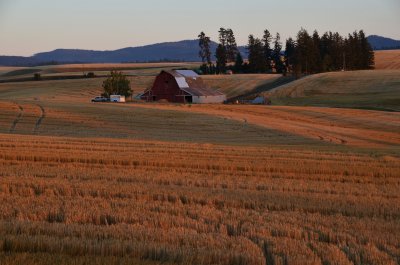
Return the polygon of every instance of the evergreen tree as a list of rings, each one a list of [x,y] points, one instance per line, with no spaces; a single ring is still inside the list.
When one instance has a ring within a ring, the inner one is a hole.
[[[272,70],[272,66],[271,63],[273,59],[272,56],[271,41],[272,43],[272,36],[268,30],[266,29],[264,32],[263,40],[264,48],[264,55],[267,72]]]
[[[217,63],[216,70],[218,74],[222,74],[225,73],[226,70],[227,58],[226,48],[221,44],[219,44],[216,50],[216,55]]]
[[[312,59],[311,72],[314,73],[320,73],[322,70],[321,48],[320,41],[320,37],[317,31],[315,30],[312,37],[313,46],[312,47]]]
[[[295,63],[296,48],[296,44],[292,38],[290,38],[286,40],[285,57],[285,61],[286,67],[289,72],[292,72],[293,70],[293,66]]]
[[[240,53],[239,51],[236,56],[235,65],[234,64],[234,69],[236,73],[242,73],[243,71],[243,64],[244,62],[241,54]]]
[[[297,73],[303,73],[308,74],[310,69],[310,60],[312,51],[312,47],[311,46],[312,40],[310,36],[306,30],[305,29],[301,29],[298,33],[297,38],[296,59],[296,63],[295,68]]]
[[[372,48],[369,43],[364,31],[356,31],[344,38],[337,32],[325,32],[321,38],[316,30],[311,38],[303,28],[297,35],[297,43],[296,47],[292,41],[287,40],[285,56],[287,65],[295,69],[295,72],[308,74],[321,72],[347,70],[357,70],[370,69],[374,67],[374,54]],[[294,53],[294,57],[289,56]]]
[[[329,52],[331,44],[331,40],[330,36],[327,31],[321,38],[320,41],[320,50],[322,62],[321,68],[322,72],[331,71],[332,67],[332,60],[330,55]]]
[[[219,31],[219,42],[225,49],[227,45],[227,31],[226,29],[221,27]]]
[[[247,49],[248,49],[249,71],[253,73],[262,73],[266,72],[266,67],[264,53],[264,46],[261,40],[257,38],[256,37],[255,39],[253,35],[250,35],[249,38],[248,45]]]
[[[278,33],[277,32],[276,37],[274,43],[274,48],[272,53],[272,57],[274,64],[275,69],[277,73],[283,73],[285,69],[284,65],[282,61],[281,56],[282,46],[280,40],[280,34]]]
[[[330,71],[339,71],[343,69],[343,64],[344,44],[344,40],[342,36],[337,32],[332,35],[332,37],[330,55],[332,59],[332,70]]]
[[[211,41],[209,37],[206,36],[204,32],[201,32],[198,37],[199,39],[199,48],[200,46],[199,56],[201,57],[203,64],[203,70],[205,70],[205,74],[209,72],[210,71],[208,71],[211,66],[212,63],[211,58],[211,54],[210,45]]]
[[[236,44],[236,39],[232,30],[233,29],[227,29],[225,33],[226,37],[226,42],[227,60],[229,62],[234,62],[236,58],[236,56],[239,52],[238,51],[237,42]]]
[[[374,52],[363,30],[360,30],[358,35],[359,35],[360,46],[361,52],[361,68],[359,69],[373,69],[374,67]]]

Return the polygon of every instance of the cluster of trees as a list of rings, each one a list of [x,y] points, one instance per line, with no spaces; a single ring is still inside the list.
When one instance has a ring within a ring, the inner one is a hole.
[[[199,42],[200,50],[199,55],[202,60],[203,64],[201,67],[202,72],[206,74],[216,74],[225,73],[227,69],[227,64],[237,61],[238,57],[243,61],[237,45],[235,36],[232,29],[220,28],[219,33],[219,43],[215,52],[216,62],[215,66],[212,61],[211,43],[211,39],[202,32],[199,35]]]
[[[282,45],[280,39],[280,34],[276,33],[275,39],[268,30],[264,30],[264,34],[262,39],[256,38],[252,35],[249,36],[247,48],[248,52],[248,65],[244,64],[242,67],[245,71],[253,73],[265,73],[272,72],[274,68],[274,70],[279,73],[285,72],[286,68],[283,62],[281,54],[282,54]],[[236,67],[239,68],[239,66]]]
[[[244,61],[241,54],[238,49],[233,31],[230,29],[221,28],[219,32],[219,43],[215,52],[216,64],[214,65],[212,60],[211,41],[203,31],[199,36],[199,42],[200,50],[199,55],[202,59],[203,63],[200,70],[205,74],[219,74],[231,70],[237,73],[268,73],[275,72],[284,74],[288,72],[298,75],[305,74],[311,74],[331,71],[346,70],[359,70],[370,69],[374,67],[374,55],[373,50],[366,37],[364,31],[356,31],[345,38],[338,33],[326,32],[321,37],[316,30],[311,36],[304,28],[298,32],[296,40],[290,38],[286,40],[286,49],[282,52],[282,44],[279,32],[274,36],[266,29],[262,38],[258,38],[253,35],[249,35],[247,47],[248,61]]]
[[[286,41],[285,63],[289,70],[296,73],[307,74],[343,70],[357,70],[372,69],[374,66],[374,52],[366,37],[364,31],[360,30],[348,35],[347,37],[343,37],[338,33],[327,32],[320,36],[316,30],[311,36],[306,30],[302,29],[297,35],[296,41],[290,38]]]

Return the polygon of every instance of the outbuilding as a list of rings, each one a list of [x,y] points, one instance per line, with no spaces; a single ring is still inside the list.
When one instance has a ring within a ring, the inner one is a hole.
[[[201,77],[193,71],[189,70],[172,70],[170,71],[162,71],[156,78],[152,87],[144,92],[141,96],[141,99],[151,102],[163,100],[176,103],[223,103],[226,99],[226,95],[217,90],[209,89]]]
[[[126,101],[126,100],[125,96],[119,95],[110,95],[110,102],[112,102],[125,103]]]

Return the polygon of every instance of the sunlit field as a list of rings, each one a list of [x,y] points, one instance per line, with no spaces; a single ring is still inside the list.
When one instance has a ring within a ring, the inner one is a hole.
[[[370,71],[357,71],[341,72],[323,73],[306,77],[266,93],[271,99],[274,104],[281,105],[318,106],[329,107],[337,107],[395,111],[400,111],[400,70],[372,70]]]
[[[200,105],[163,104],[132,102],[125,104],[91,103],[89,99],[100,94],[103,78],[9,83],[0,83],[0,264],[283,264],[399,264],[400,258],[400,114],[396,112],[331,107],[339,102],[342,107],[352,107],[343,98],[363,90],[366,106],[396,109],[395,104],[380,105],[384,96],[395,98],[398,90],[398,79],[395,71],[381,71],[379,77],[373,72],[362,72],[326,74],[296,81],[275,92],[274,97],[295,106]],[[280,78],[275,75],[234,75],[230,76],[208,76],[204,79],[212,87],[235,97]],[[130,77],[134,93],[140,93],[152,84],[153,74]],[[323,106],[316,105],[308,86],[338,94],[337,98],[331,100],[318,94]],[[374,89],[382,93],[378,98],[372,97]],[[343,82],[336,81],[338,74]]]
[[[375,69],[380,70],[384,69],[391,70],[399,70],[400,68],[400,50],[386,50],[384,51],[375,51]]]

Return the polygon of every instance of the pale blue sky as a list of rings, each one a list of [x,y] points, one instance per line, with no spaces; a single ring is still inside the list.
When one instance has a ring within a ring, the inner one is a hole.
[[[273,33],[279,31],[284,39],[290,36],[294,37],[301,26],[311,32],[315,29],[321,32],[331,30],[346,34],[355,30],[364,29],[368,35],[377,34],[400,40],[400,0],[249,0],[204,0],[200,1],[184,0],[148,0],[144,1],[128,0],[0,0],[0,55],[31,55],[38,52],[52,50],[58,48],[71,48],[108,50],[174,40],[195,39],[199,32],[203,30],[215,40],[220,26],[234,29],[239,44],[245,44],[249,34],[261,35],[266,27]]]

